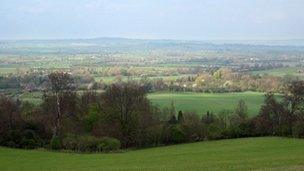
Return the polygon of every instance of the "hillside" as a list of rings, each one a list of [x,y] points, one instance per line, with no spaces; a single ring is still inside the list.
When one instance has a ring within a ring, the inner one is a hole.
[[[186,170],[270,170],[304,170],[304,140],[298,139],[271,137],[265,138],[250,138],[227,140],[212,141],[188,144],[154,148],[145,149],[112,154],[78,154],[53,152],[34,150],[23,150],[4,148],[0,148],[0,170],[56,170]]]

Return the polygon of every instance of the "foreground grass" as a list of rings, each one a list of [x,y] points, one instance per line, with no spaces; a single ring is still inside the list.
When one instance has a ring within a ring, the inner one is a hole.
[[[169,107],[173,101],[177,110],[190,111],[196,111],[200,115],[204,114],[208,111],[216,112],[217,113],[223,110],[228,110],[233,111],[239,100],[243,99],[248,107],[248,111],[251,116],[258,114],[259,111],[264,99],[264,93],[252,92],[230,93],[202,93],[188,92],[186,93],[153,93],[148,95],[148,98],[155,104],[161,107],[161,108],[165,107]]]
[[[32,171],[39,170],[131,170],[208,170],[304,170],[304,140],[298,139],[281,138],[273,137],[267,137],[265,138],[249,138],[228,140],[212,141],[188,144],[154,148],[131,151],[123,153],[105,154],[78,154],[30,150],[23,150],[4,148],[0,148],[0,170],[28,170]]]

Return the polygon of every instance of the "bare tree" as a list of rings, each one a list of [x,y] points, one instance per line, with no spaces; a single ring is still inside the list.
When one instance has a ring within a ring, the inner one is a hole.
[[[51,91],[51,93],[55,96],[56,100],[56,114],[54,127],[53,132],[53,136],[58,136],[60,135],[60,131],[62,120],[62,108],[61,110],[62,103],[61,105],[62,101],[61,102],[60,97],[62,94],[70,92],[74,90],[74,85],[72,77],[71,78],[70,74],[63,72],[55,72],[48,75]]]
[[[139,142],[141,138],[138,138],[145,130],[149,125],[152,121],[150,108],[150,104],[146,96],[146,93],[143,87],[133,83],[122,83],[118,84],[114,84],[109,87],[104,94],[103,99],[103,105],[102,109],[107,116],[104,118],[107,118],[109,123],[118,123],[115,121],[118,121],[121,134],[120,140],[122,141],[122,146],[126,147],[130,146]]]

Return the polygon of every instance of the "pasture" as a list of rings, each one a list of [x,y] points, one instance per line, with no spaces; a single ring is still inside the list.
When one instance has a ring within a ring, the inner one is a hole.
[[[272,137],[266,137],[264,138],[249,138],[225,140],[211,141],[170,146],[128,151],[120,153],[100,154],[81,154],[57,152],[53,152],[42,150],[25,150],[5,148],[0,148],[0,170],[23,170],[27,171],[50,170],[71,170],[75,171],[90,170],[124,170],[128,171],[141,170],[216,170],[293,170],[304,170],[304,140],[299,139]]]
[[[15,68],[2,68],[1,66],[0,71],[0,76],[9,74],[13,74],[17,73],[17,69]]]
[[[194,111],[201,115],[209,111],[217,113],[223,110],[228,110],[233,111],[239,100],[243,99],[248,107],[248,113],[252,116],[258,114],[260,107],[263,102],[264,98],[264,93],[252,92],[230,93],[202,93],[187,92],[183,93],[152,93],[147,96],[153,103],[162,108],[166,107],[170,107],[172,102],[173,102],[177,110],[190,111]]]
[[[275,76],[279,76],[281,77],[289,75],[289,76],[304,77],[303,68],[297,67],[285,67],[283,68],[278,68],[266,70],[255,71],[251,72],[252,74],[257,75],[261,75],[266,74]]]

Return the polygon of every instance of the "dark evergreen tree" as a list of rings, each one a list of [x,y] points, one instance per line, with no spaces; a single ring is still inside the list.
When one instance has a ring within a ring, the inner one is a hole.
[[[177,124],[177,120],[175,115],[172,115],[168,122],[168,123],[172,125]]]
[[[183,112],[180,110],[178,113],[178,123],[183,123],[184,121]]]

